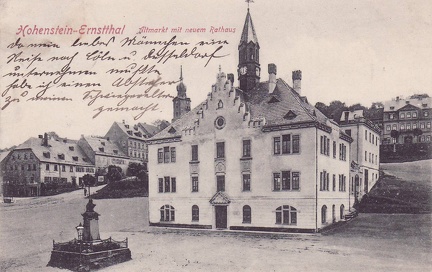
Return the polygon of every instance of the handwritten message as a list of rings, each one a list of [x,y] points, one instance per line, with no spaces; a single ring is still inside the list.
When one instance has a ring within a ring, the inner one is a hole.
[[[161,103],[170,102],[175,96],[173,85],[177,84],[178,80],[165,77],[164,71],[168,65],[180,65],[175,62],[191,58],[199,65],[205,67],[214,60],[228,56],[225,48],[229,43],[225,40],[199,40],[183,35],[179,38],[180,33],[197,33],[202,32],[215,33],[224,32],[235,33],[235,29],[221,26],[212,26],[203,28],[163,27],[154,28],[145,26],[129,31],[133,35],[128,35],[127,25],[117,26],[112,25],[96,26],[83,25],[77,27],[63,26],[48,27],[35,25],[22,25],[17,28],[15,39],[8,43],[2,70],[1,111],[7,111],[14,107],[24,106],[28,103],[69,103],[78,101],[83,105],[92,109],[91,119],[110,112],[132,112],[135,120],[139,119],[147,112],[159,110]],[[153,33],[158,33],[157,38]]]

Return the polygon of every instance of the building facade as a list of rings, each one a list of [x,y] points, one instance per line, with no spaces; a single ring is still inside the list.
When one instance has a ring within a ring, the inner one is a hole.
[[[149,213],[151,225],[242,230],[261,230],[305,232],[315,232],[335,222],[342,220],[350,205],[347,185],[350,173],[350,145],[352,138],[344,133],[335,122],[327,118],[307,101],[306,97],[301,96],[301,71],[293,71],[293,88],[283,80],[276,78],[277,69],[275,64],[269,64],[268,81],[260,82],[259,46],[249,9],[239,47],[239,60],[238,71],[240,88],[234,87],[234,75],[224,73],[220,70],[206,100],[149,140]]]
[[[44,136],[40,135],[39,138],[32,137],[10,152],[4,161],[3,191],[10,196],[39,196],[44,187],[48,184],[54,184],[63,185],[69,183],[76,185],[82,183],[82,177],[86,174],[95,174],[95,169],[89,158],[86,155],[78,146],[76,141],[59,138],[50,138],[46,133]]]
[[[364,194],[367,194],[377,181],[379,177],[380,147],[380,135],[381,131],[377,125],[363,116],[363,110],[356,110],[352,112],[348,111],[343,111],[339,124],[344,131],[353,138],[350,155],[351,168],[349,182],[350,180],[350,197],[355,201],[350,201],[351,205],[358,202]]]
[[[147,134],[142,128],[142,126],[136,125],[131,125],[127,124],[123,121],[124,122],[114,122],[106,134],[104,138],[108,139],[114,143],[119,147],[121,151],[129,156],[132,161],[139,163],[146,163],[148,158],[148,152],[146,140],[147,139],[152,136]]]
[[[402,144],[429,142],[432,142],[432,130],[431,126],[432,122],[432,108],[431,110],[432,101],[432,97],[414,97],[416,96],[406,99],[398,98],[384,103],[382,134],[383,141],[382,142],[384,145],[397,143]]]

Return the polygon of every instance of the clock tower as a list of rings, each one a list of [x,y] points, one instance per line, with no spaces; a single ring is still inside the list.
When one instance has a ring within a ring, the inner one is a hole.
[[[240,87],[243,91],[247,92],[255,87],[260,80],[260,75],[259,52],[259,45],[255,30],[253,25],[251,16],[248,8],[247,14],[238,48],[239,52],[238,76],[240,83]]]

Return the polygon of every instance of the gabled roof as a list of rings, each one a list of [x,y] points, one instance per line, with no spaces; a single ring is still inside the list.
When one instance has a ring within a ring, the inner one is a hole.
[[[226,194],[221,191],[219,191],[213,196],[209,202],[213,205],[227,205],[231,202],[229,198]]]
[[[327,122],[329,122],[328,118],[312,105],[307,102],[307,100],[299,96],[283,79],[277,79],[275,89],[272,94],[268,92],[269,82],[261,82],[253,89],[246,93],[240,89],[234,88],[230,91],[230,95],[241,101],[237,104],[245,108],[245,112],[250,116],[250,120],[263,120],[263,128],[282,125],[289,125],[307,123],[319,123],[324,126],[329,126]],[[201,112],[204,112],[204,120],[206,117],[206,108],[205,104],[214,103],[208,99],[178,119],[165,129],[150,139],[155,140],[166,138],[182,137],[182,130],[195,127],[195,122],[202,122]],[[268,103],[273,97],[281,102]],[[290,118],[285,118],[290,111]]]
[[[34,137],[32,137],[14,149],[14,150],[31,149],[34,154],[40,161],[45,162],[78,165],[92,165],[90,160],[81,149],[77,144],[77,141],[73,140],[51,139],[48,140],[48,146],[42,145],[43,139]],[[48,154],[49,151],[49,158],[43,153]]]
[[[103,154],[110,155],[127,157],[116,144],[107,139],[108,138],[89,136],[84,136],[83,138],[89,145],[92,150],[97,154]]]
[[[256,34],[252,21],[250,13],[248,8],[248,10],[247,15],[245,21],[241,37],[239,45],[240,45],[243,43],[247,44],[248,43],[252,41],[253,42],[256,44],[258,44],[258,40]]]
[[[158,127],[151,125],[150,125],[146,123],[139,123],[139,125],[143,131],[147,136],[149,138],[153,136],[159,131]]]
[[[417,107],[411,104],[406,104],[406,105],[402,107],[397,111],[402,111],[415,110],[419,110],[419,107]]]
[[[146,133],[137,125],[132,125],[126,124],[122,122],[113,122],[130,138],[140,140],[145,140],[147,137]]]

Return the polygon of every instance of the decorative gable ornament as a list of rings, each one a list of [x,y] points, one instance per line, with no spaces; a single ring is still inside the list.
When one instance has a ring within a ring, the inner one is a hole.
[[[284,116],[284,119],[292,120],[293,119],[297,116],[292,110],[287,111],[289,112]]]
[[[211,198],[209,202],[213,205],[227,205],[231,202],[228,196],[223,192],[219,191]]]

